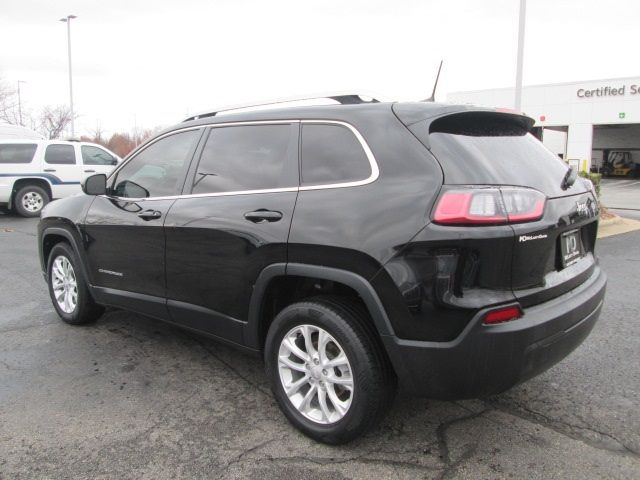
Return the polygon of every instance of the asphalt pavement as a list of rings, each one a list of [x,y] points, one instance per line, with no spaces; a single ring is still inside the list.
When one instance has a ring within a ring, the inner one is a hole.
[[[0,215],[0,479],[180,479],[237,478],[272,479],[487,478],[640,479],[640,301],[639,288],[640,231],[601,239],[596,247],[604,269],[609,275],[608,293],[602,315],[589,338],[572,355],[545,373],[504,394],[483,400],[445,402],[414,398],[400,393],[381,427],[347,446],[331,447],[315,443],[294,430],[279,411],[267,387],[262,362],[217,343],[137,315],[113,310],[93,325],[73,327],[60,322],[52,307],[37,261],[35,229],[37,220]]]
[[[615,211],[618,214],[635,219],[640,219],[640,179],[610,178],[601,179],[601,201],[604,206]]]

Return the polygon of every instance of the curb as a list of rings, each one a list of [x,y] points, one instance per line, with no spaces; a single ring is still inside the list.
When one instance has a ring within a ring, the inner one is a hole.
[[[602,227],[624,223],[624,219],[621,217],[617,215],[613,214],[612,218],[602,219],[600,219],[599,225]]]
[[[625,218],[615,215],[614,217],[600,221],[597,234],[598,239],[635,231],[640,230],[640,221]]]

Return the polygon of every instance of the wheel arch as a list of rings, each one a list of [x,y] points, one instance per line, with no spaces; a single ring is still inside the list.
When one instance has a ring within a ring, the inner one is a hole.
[[[60,226],[48,226],[42,232],[39,244],[39,250],[42,270],[45,276],[47,275],[47,268],[50,254],[55,245],[63,241],[69,243],[71,247],[74,251],[79,261],[81,269],[90,291],[91,291],[91,286],[86,265],[85,259],[79,244],[80,240],[67,228]]]
[[[47,179],[39,177],[24,177],[16,180],[13,185],[12,192],[10,198],[9,208],[11,208],[15,201],[15,197],[18,191],[25,186],[30,185],[34,185],[43,188],[49,197],[49,201],[53,200],[53,196],[51,183]]]
[[[248,322],[245,326],[244,335],[245,344],[251,348],[262,350],[266,331],[274,316],[270,316],[267,311],[268,307],[265,303],[268,297],[270,287],[276,282],[288,279],[317,280],[327,281],[352,291],[359,297],[370,316],[378,335],[393,335],[393,330],[381,300],[371,284],[364,277],[349,271],[325,266],[291,263],[277,263],[264,268],[255,283],[249,306]]]

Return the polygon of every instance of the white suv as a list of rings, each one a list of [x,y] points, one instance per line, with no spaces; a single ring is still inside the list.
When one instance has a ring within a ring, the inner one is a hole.
[[[99,145],[84,142],[49,140],[0,140],[0,206],[12,208],[20,215],[27,217],[39,216],[41,210],[49,201],[81,192],[81,182],[85,177],[100,173],[109,174],[121,161],[120,157]]]

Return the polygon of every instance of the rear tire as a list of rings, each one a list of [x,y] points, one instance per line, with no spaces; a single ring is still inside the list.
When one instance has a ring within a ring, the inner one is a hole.
[[[27,217],[35,217],[39,216],[43,208],[50,202],[50,198],[47,192],[42,187],[35,185],[27,185],[20,188],[16,193],[13,200],[13,206],[15,210],[20,216]]]
[[[290,422],[304,434],[320,442],[331,444],[342,444],[354,439],[376,426],[387,412],[395,394],[396,378],[364,308],[351,300],[331,297],[318,297],[288,306],[276,316],[268,331],[265,348],[265,363],[272,390],[281,409]]]
[[[95,303],[89,292],[86,281],[83,276],[80,263],[72,247],[64,242],[60,242],[53,247],[49,256],[47,271],[47,281],[50,295],[54,308],[62,320],[73,325],[79,325],[91,322],[100,317],[104,311],[103,307]]]

